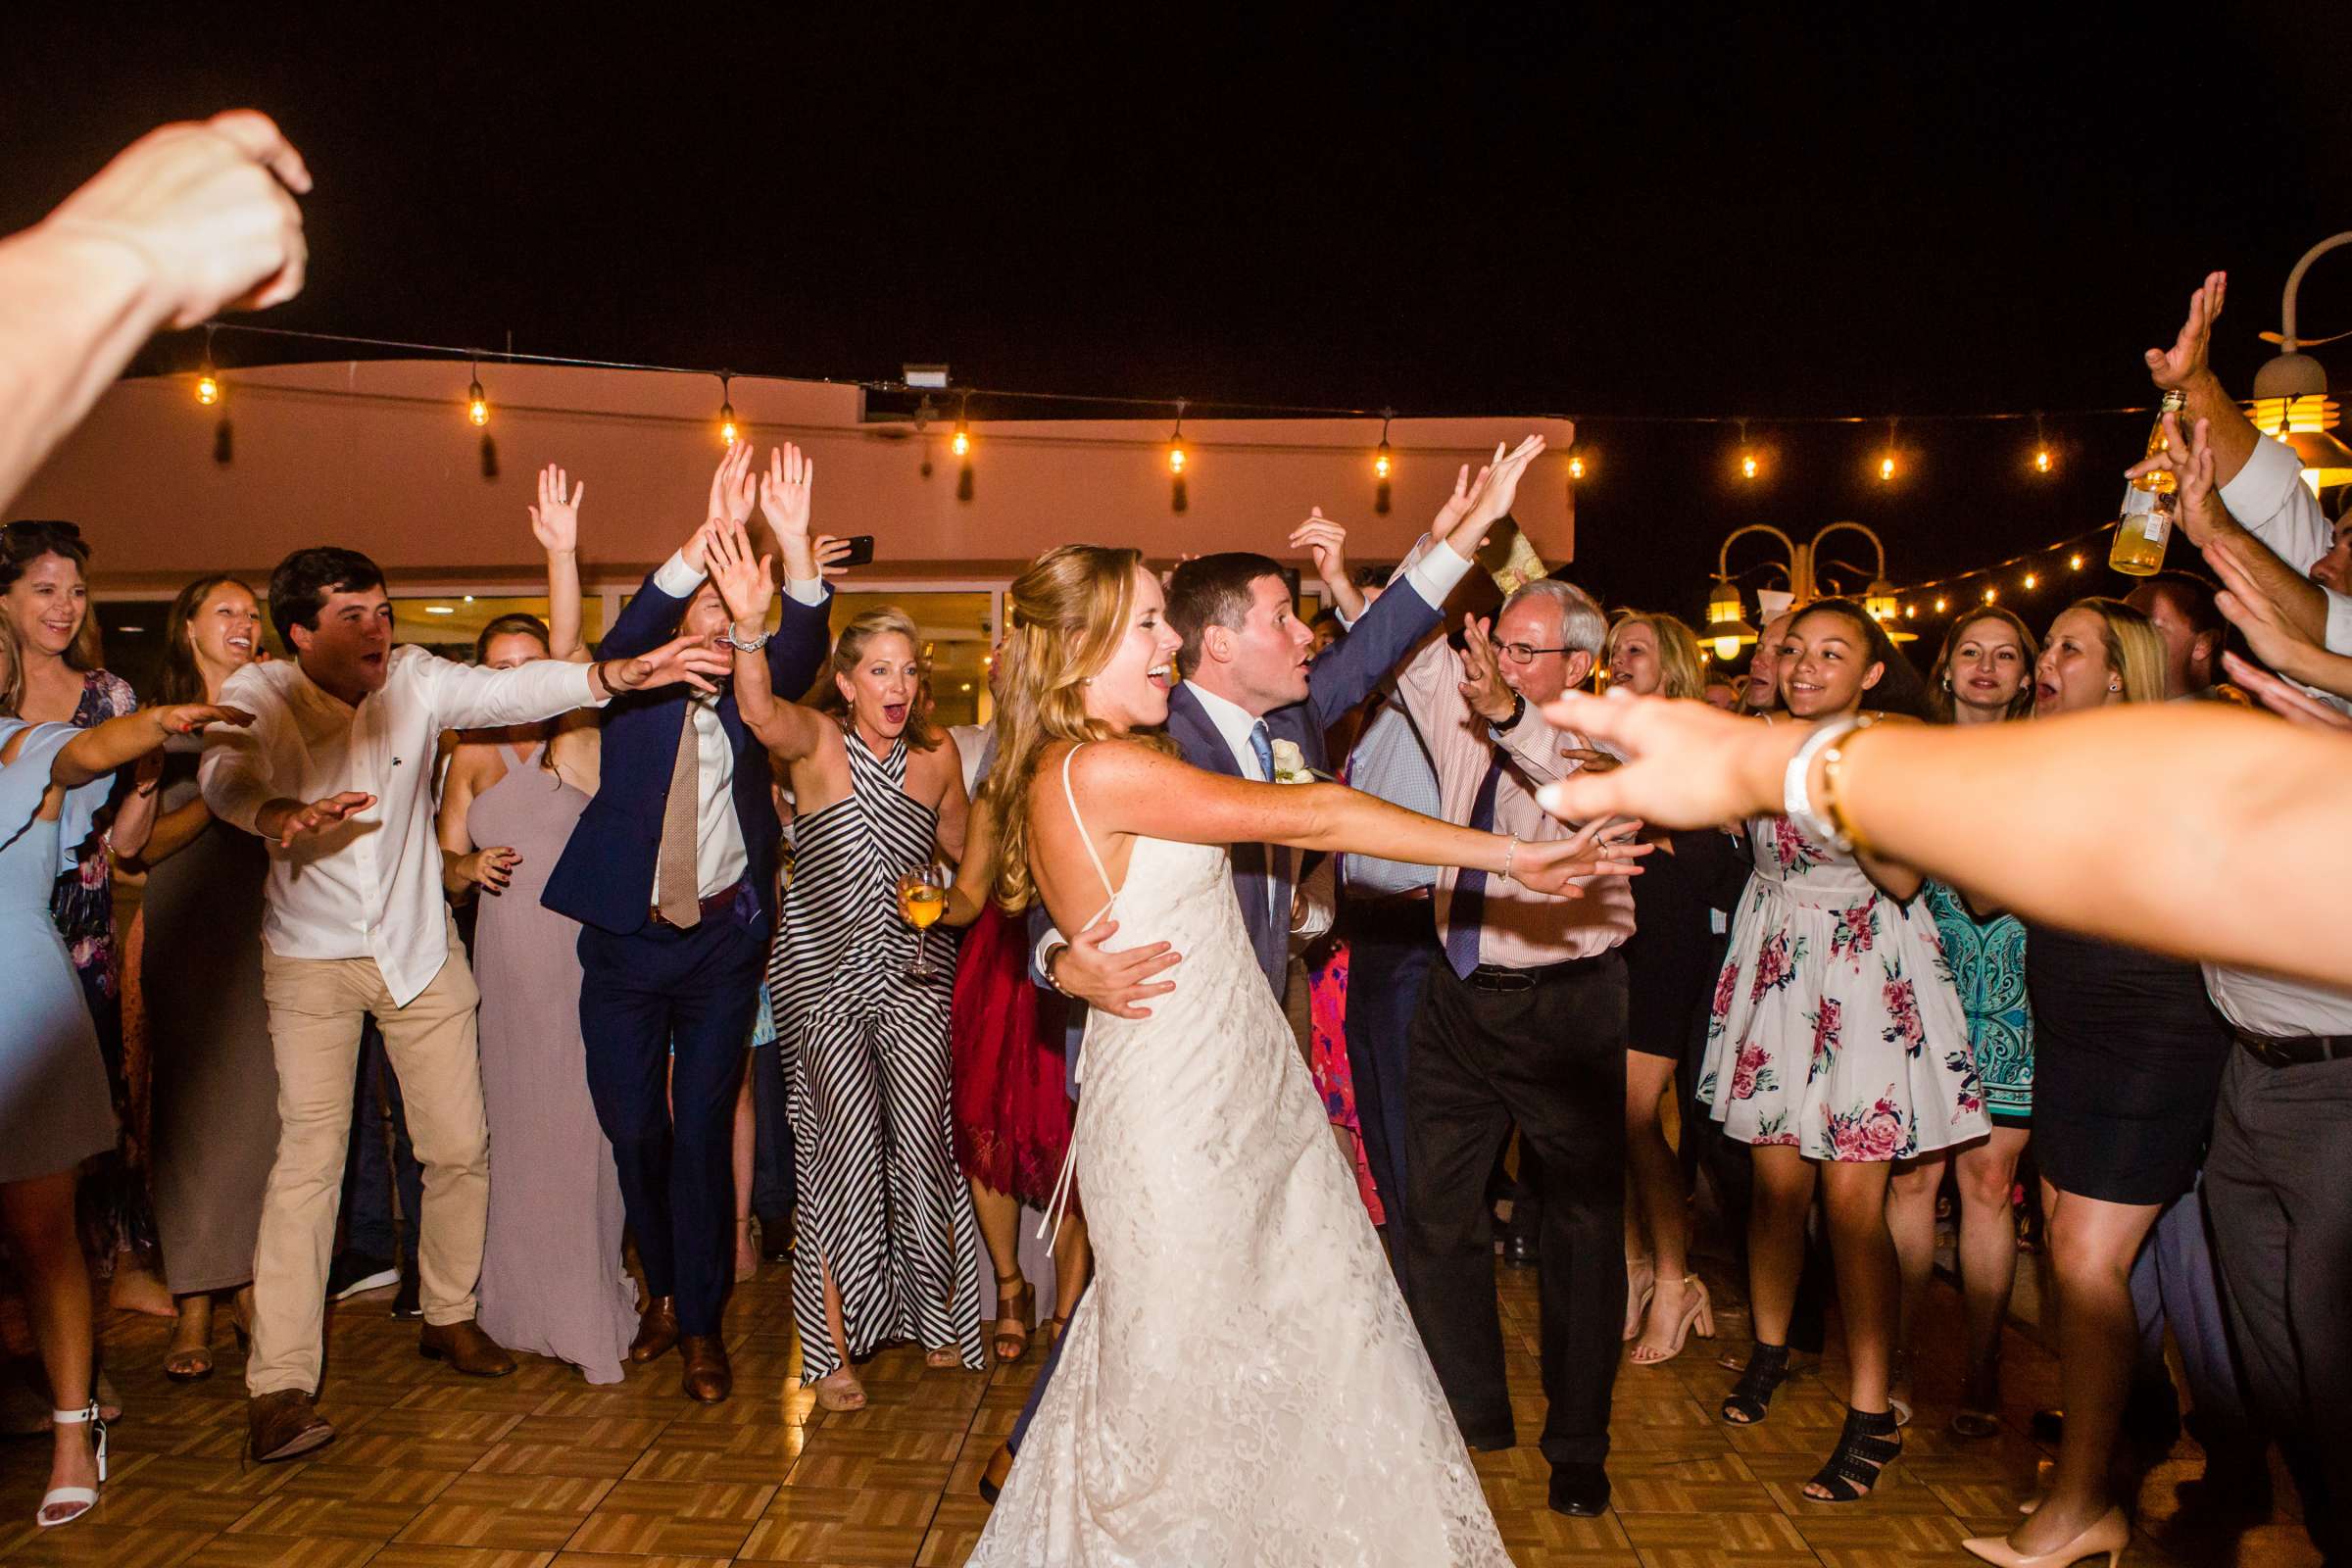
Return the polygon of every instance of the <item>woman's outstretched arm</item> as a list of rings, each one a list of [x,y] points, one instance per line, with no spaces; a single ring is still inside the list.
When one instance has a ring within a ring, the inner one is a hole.
[[[1828,793],[1824,759],[1814,759],[1809,788],[1816,810],[1833,799],[1858,840],[1875,851],[2018,913],[2181,957],[2277,970],[2334,985],[2352,972],[2352,741],[2213,704],[2122,707],[2027,723],[1963,728],[1883,723],[1845,744],[1836,788]],[[1554,721],[1620,744],[1635,760],[1609,774],[1582,774],[1544,791],[1544,805],[1570,819],[1627,811],[1669,826],[1696,827],[1782,808],[1785,772],[1810,725],[1745,725],[1697,702],[1570,697],[1550,706]]]

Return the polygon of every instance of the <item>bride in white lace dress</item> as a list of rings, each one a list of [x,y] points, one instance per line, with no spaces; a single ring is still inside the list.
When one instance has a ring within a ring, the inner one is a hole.
[[[1250,953],[1223,846],[1255,841],[1482,867],[1547,891],[1573,893],[1575,877],[1627,868],[1618,829],[1541,846],[1442,824],[1335,785],[1261,785],[1192,769],[1154,742],[1127,735],[1163,722],[1177,637],[1165,624],[1159,585],[1133,552],[1071,545],[1040,559],[1014,583],[993,794],[1006,804],[997,893],[1016,907],[1041,897],[1062,930],[1085,930],[1107,910],[1124,944],[1173,943],[1175,990],[1143,1018],[1091,1017],[1070,1156],[1096,1247],[1097,1279],[1080,1302],[1054,1374],[971,1565],[1508,1564],[1476,1475],[1284,1019]]]

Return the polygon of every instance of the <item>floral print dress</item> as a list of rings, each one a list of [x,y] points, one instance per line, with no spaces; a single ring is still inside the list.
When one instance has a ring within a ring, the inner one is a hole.
[[[1811,842],[1788,817],[1770,816],[1747,823],[1754,869],[1735,914],[1729,952],[1711,1005],[1704,1066],[1696,1094],[1731,1137],[1752,1145],[1788,1145],[1814,1160],[1861,1161],[1906,1158],[1982,1137],[1989,1127],[1965,1015],[1931,914],[1916,902],[1907,907],[1879,891],[1855,859]]]

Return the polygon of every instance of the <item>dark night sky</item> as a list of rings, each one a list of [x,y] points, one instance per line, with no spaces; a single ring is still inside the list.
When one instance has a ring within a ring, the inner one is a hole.
[[[1556,412],[1579,417],[1597,468],[1580,500],[1581,577],[1612,594],[1696,613],[1718,537],[1738,521],[1859,518],[1881,527],[1901,580],[1969,565],[2103,520],[2141,434],[2134,419],[2052,423],[2063,473],[2029,482],[2016,427],[1913,426],[1906,483],[1884,489],[1866,475],[1885,430],[1773,428],[1773,416],[2108,406],[2148,401],[2138,351],[2172,335],[2190,288],[2210,266],[2233,273],[2218,361],[2240,389],[2265,355],[2284,272],[2305,246],[2352,221],[2351,10],[2351,6],[2208,8],[2193,38],[2160,33],[2161,8],[1887,7],[1822,21],[1807,8],[1602,7],[1277,8],[1228,24],[1198,8],[1076,10],[843,7],[771,21],[749,8],[688,7],[674,32],[585,32],[547,6],[513,24],[470,9],[333,38],[318,7],[261,24],[214,7],[173,8],[173,23],[14,20],[0,72],[0,130],[11,153],[0,225],[22,227],[129,136],[159,121],[247,102],[275,114],[313,164],[311,288],[278,324],[692,365],[871,377],[933,359],[979,385],[1461,413]],[[1742,414],[1780,456],[1769,488],[1736,492],[1724,462],[1731,434],[1609,423],[1609,414]],[[2331,257],[2302,294],[2308,333],[2352,328],[2352,262]],[[184,338],[150,355],[154,368],[194,363]]]

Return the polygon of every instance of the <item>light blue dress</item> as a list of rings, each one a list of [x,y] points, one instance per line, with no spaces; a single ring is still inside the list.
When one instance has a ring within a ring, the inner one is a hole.
[[[0,717],[0,751],[23,730],[29,730],[15,760],[0,768],[0,994],[9,1000],[0,1009],[0,1182],[20,1181],[63,1171],[116,1145],[116,1126],[105,1069],[83,993],[49,911],[60,860],[60,823],[37,819],[56,755],[78,731],[63,722],[29,725],[19,719]]]

